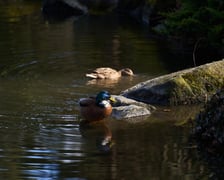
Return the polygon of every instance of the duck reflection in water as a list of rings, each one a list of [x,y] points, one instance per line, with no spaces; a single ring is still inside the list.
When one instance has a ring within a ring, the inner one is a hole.
[[[97,146],[100,151],[105,152],[109,152],[113,144],[112,139],[112,135],[111,131],[105,121],[105,119],[109,117],[111,115],[112,111],[112,107],[111,103],[114,103],[115,101],[107,91],[102,91],[98,93],[96,97],[81,98],[79,102],[80,109],[80,113],[83,118],[80,123],[80,129],[82,134],[84,134],[89,129],[96,128],[96,129],[101,131],[100,136],[101,137],[97,137]]]
[[[83,137],[89,139],[87,140],[93,139],[95,140],[97,149],[98,150],[102,153],[110,153],[114,144],[115,144],[113,139],[112,138],[112,133],[110,128],[109,127],[108,123],[104,120],[96,122],[89,124],[82,123],[84,122],[82,120],[80,123],[80,132]]]

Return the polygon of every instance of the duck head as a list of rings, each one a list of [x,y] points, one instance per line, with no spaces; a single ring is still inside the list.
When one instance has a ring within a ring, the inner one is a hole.
[[[115,99],[112,97],[111,96],[109,92],[105,91],[102,91],[98,93],[96,97],[96,102],[97,106],[105,108],[106,107],[111,106],[111,104],[115,102]]]
[[[125,69],[121,69],[120,72],[122,76],[133,76],[134,75],[133,71],[129,68],[123,68]]]

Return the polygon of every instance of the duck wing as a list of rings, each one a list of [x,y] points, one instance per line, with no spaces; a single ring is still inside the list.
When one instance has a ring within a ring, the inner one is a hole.
[[[119,77],[120,77],[120,73],[114,69],[107,67],[101,67],[103,68],[98,68],[93,71],[93,73],[89,74],[86,75],[89,77],[101,79],[115,79]]]
[[[95,104],[95,99],[90,97],[91,98],[81,98],[79,101],[79,106],[82,107],[86,107],[91,106]]]

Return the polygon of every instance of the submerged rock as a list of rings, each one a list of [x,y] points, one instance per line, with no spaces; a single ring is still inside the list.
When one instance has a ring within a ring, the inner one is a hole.
[[[114,95],[113,97],[115,98],[116,102],[113,107],[112,117],[113,117],[116,119],[124,119],[138,117],[142,117],[148,115],[149,115],[156,109],[155,107],[148,104],[147,104],[130,99],[127,98],[122,96],[118,96]]]
[[[197,103],[206,102],[208,98],[224,85],[224,60],[220,60],[215,62],[184,70],[173,73],[166,75],[137,84],[137,85],[122,92],[121,96],[122,95],[128,98],[134,99],[138,101],[147,103],[152,104],[173,105],[184,104],[190,104]]]

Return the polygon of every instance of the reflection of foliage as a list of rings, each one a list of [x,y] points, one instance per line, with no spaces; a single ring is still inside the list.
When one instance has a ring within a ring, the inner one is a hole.
[[[199,146],[198,151],[199,149],[200,157],[201,158],[206,162],[210,172],[211,172],[209,176],[211,180],[212,179],[223,179],[224,175],[224,159],[223,155],[212,153],[208,152],[203,146]]]
[[[214,45],[221,45],[223,40],[224,28],[224,5],[223,1],[217,0],[200,0],[196,1],[192,0],[181,0],[182,4],[181,4],[180,8],[175,11],[171,12],[165,14],[166,18],[165,23],[165,28],[163,29],[163,33],[174,36],[183,37],[186,41],[186,39],[190,40],[197,40],[202,38],[206,39],[208,43],[212,43]]]

